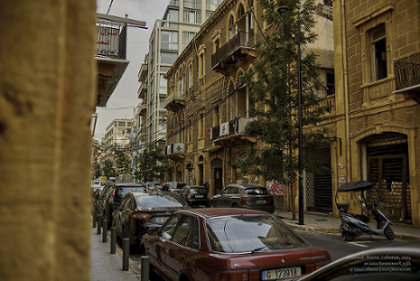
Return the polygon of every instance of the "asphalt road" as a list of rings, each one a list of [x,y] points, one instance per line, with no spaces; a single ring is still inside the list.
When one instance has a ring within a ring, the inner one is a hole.
[[[405,241],[400,239],[396,239],[391,241],[381,236],[368,236],[356,238],[354,241],[348,242],[342,240],[340,234],[325,234],[319,233],[301,232],[297,232],[301,235],[311,244],[322,248],[327,250],[330,254],[333,261],[341,257],[371,248],[383,247],[392,246],[405,243]]]

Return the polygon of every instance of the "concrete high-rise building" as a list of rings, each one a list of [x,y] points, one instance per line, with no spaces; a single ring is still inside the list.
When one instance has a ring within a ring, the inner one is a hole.
[[[201,26],[223,0],[171,0],[164,14],[163,19],[157,20],[154,25],[152,33],[149,40],[149,52],[139,72],[139,80],[142,84],[138,92],[139,98],[143,99],[143,104],[147,103],[147,110],[140,113],[146,114],[145,122],[146,140],[142,145],[149,145],[153,143],[164,143],[166,135],[166,110],[164,108],[167,88],[164,76],[178,56],[192,39],[199,30]]]

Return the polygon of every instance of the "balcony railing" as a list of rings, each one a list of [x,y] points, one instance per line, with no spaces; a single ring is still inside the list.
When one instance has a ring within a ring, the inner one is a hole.
[[[126,45],[127,31],[127,27],[125,23],[115,22],[110,20],[102,19],[98,19],[96,24],[97,30],[97,36],[96,53],[98,56],[122,59],[126,59]]]
[[[233,137],[245,135],[245,129],[247,124],[255,120],[255,118],[246,118],[241,117],[228,121],[230,122],[223,123],[211,128],[210,135],[210,139],[213,141],[224,138],[228,138]]]
[[[213,68],[217,66],[231,56],[234,52],[238,50],[242,47],[251,47],[253,43],[253,35],[246,32],[239,31],[236,35],[220,48],[216,51],[216,53],[212,55],[211,60],[211,67]]]
[[[395,80],[396,88],[397,92],[405,92],[411,91],[420,92],[420,52],[394,61]]]
[[[184,93],[181,97],[177,97],[175,92],[174,91],[170,91],[166,99],[165,107],[167,110],[174,111],[174,112],[178,110],[180,108],[184,106],[185,106],[185,97]]]

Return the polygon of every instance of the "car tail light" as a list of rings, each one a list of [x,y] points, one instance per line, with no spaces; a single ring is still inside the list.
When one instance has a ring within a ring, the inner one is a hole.
[[[145,213],[135,213],[131,215],[131,218],[137,220],[149,220],[152,216],[151,214]]]
[[[244,201],[250,201],[253,199],[250,197],[241,197],[241,200]]]
[[[190,200],[191,198],[191,193],[188,193],[187,195],[187,199]]]

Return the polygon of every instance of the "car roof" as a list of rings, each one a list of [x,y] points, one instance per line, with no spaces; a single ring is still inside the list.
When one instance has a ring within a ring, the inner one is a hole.
[[[185,209],[178,212],[181,213],[186,213],[198,215],[207,218],[222,217],[226,216],[239,215],[259,215],[263,214],[265,215],[269,215],[269,213],[262,211],[250,209],[236,208],[200,208],[196,209]]]
[[[241,188],[259,187],[264,187],[265,189],[265,186],[258,184],[240,184],[232,183],[227,186],[233,186]]]

